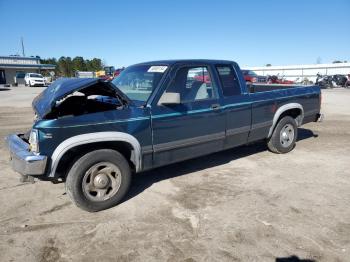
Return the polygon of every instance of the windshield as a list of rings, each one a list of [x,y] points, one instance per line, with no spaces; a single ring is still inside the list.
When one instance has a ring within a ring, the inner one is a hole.
[[[30,74],[30,77],[37,78],[43,78],[43,76],[39,74]]]
[[[122,92],[132,100],[146,102],[153,91],[159,83],[164,73],[168,67],[167,66],[149,65],[134,65],[136,66],[131,66],[122,71],[120,75],[111,82],[118,87]]]

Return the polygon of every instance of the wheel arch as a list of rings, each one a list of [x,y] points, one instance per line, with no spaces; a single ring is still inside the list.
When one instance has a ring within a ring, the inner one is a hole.
[[[279,120],[285,116],[290,116],[294,118],[298,127],[302,124],[304,116],[304,110],[302,105],[298,103],[288,103],[278,108],[274,114],[272,126],[271,126],[269,131],[268,138],[270,138]]]
[[[82,155],[93,150],[105,148],[117,150],[119,152],[125,157],[137,172],[141,171],[142,162],[141,151],[141,146],[136,138],[129,134],[121,132],[97,132],[95,133],[91,133],[74,136],[61,142],[52,154],[49,172],[49,177],[56,177],[60,174],[55,174],[64,166],[67,170],[66,160],[71,163],[73,160]]]

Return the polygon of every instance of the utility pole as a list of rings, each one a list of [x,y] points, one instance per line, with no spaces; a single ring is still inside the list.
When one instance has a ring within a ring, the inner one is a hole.
[[[24,37],[21,37],[21,41],[22,51],[22,56],[25,57],[24,45],[23,38]]]

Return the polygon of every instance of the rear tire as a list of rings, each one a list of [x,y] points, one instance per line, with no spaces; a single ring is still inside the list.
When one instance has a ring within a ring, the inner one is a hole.
[[[103,149],[90,152],[84,155],[75,162],[71,168],[66,178],[66,191],[73,203],[78,207],[89,212],[94,212],[110,208],[120,203],[128,191],[131,181],[131,171],[128,161],[117,151],[109,149]]]
[[[274,130],[272,135],[269,139],[267,145],[270,151],[272,152],[281,154],[290,152],[295,146],[296,141],[297,137],[297,127],[295,119],[289,116],[285,116],[278,122]]]

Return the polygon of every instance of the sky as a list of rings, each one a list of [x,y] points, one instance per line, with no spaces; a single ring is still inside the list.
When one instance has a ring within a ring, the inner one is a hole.
[[[220,0],[125,0],[121,1],[65,0],[50,1],[46,0],[0,0],[0,55],[21,54],[20,38],[24,37],[25,56],[38,55],[43,58],[66,56],[82,56],[88,59],[95,57],[100,58],[108,65],[119,67],[146,61],[168,59],[200,58],[234,60],[242,66],[262,66],[266,64],[279,65],[327,63],[337,60],[350,60],[350,0],[278,0],[264,1],[252,0],[248,1]]]

